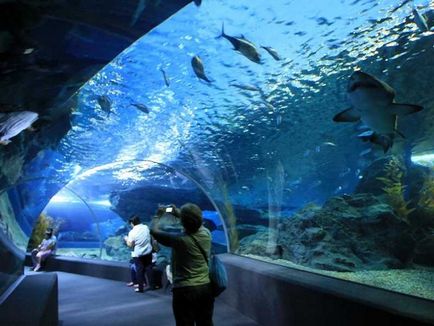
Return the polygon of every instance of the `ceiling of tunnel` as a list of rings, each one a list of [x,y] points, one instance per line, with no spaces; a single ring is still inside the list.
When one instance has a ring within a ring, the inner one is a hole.
[[[400,128],[415,153],[432,152],[434,144],[431,81],[434,70],[432,59],[434,39],[432,31],[420,31],[412,12],[414,8],[425,14],[428,25],[433,26],[433,4],[428,1],[334,1],[323,7],[320,0],[307,3],[284,0],[265,2],[215,0],[205,1],[200,8],[190,4],[132,45],[97,74],[68,103],[70,129],[53,151],[39,152],[33,173],[27,168],[27,176],[37,173],[40,163],[53,172],[50,176],[65,182],[85,171],[118,161],[133,161],[150,160],[167,164],[191,176],[211,191],[218,185],[227,187],[234,202],[251,205],[255,196],[259,205],[267,200],[267,181],[285,179],[283,186],[289,192],[288,203],[300,204],[302,194],[293,195],[302,183],[304,191],[312,193],[303,200],[321,199],[341,191],[350,191],[362,170],[374,159],[383,155],[381,148],[361,157],[372,145],[356,139],[357,131],[353,124],[337,125],[332,120],[333,116],[349,106],[346,89],[349,77],[355,69],[361,69],[392,85],[397,94],[396,101],[423,105],[426,110],[400,120]],[[227,39],[219,37],[223,23],[226,35],[246,38],[255,44],[261,56],[261,64],[254,63],[235,50]],[[202,59],[210,83],[197,79],[191,67],[191,60],[196,54]],[[116,171],[118,181],[147,179],[138,167],[136,171]],[[282,60],[276,60],[262,46],[272,46]],[[103,52],[94,44],[95,53]]]
[[[364,167],[368,160],[359,154],[372,146],[357,139],[354,125],[335,125],[332,120],[333,115],[347,107],[346,86],[351,71],[360,68],[390,83],[397,91],[397,100],[427,106],[423,113],[400,120],[400,128],[417,152],[429,152],[433,150],[432,113],[433,98],[429,94],[430,80],[425,72],[433,66],[428,64],[432,53],[433,37],[431,32],[421,33],[412,16],[412,5],[393,1],[335,1],[334,5],[319,8],[315,1],[308,4],[282,0],[269,3],[244,1],[230,2],[221,0],[205,2],[201,8],[190,5],[131,46],[84,86],[78,94],[77,104],[72,113],[72,129],[62,141],[59,151],[65,156],[66,168],[73,164],[85,169],[115,161],[149,159],[160,162],[168,162],[185,170],[196,170],[199,179],[209,175],[218,176],[227,183],[250,189],[256,186],[281,163],[285,169],[285,178],[295,183],[302,177],[311,179],[311,185]],[[258,46],[273,46],[282,59],[277,61],[261,48],[261,64],[256,64],[234,50],[226,39],[219,37],[223,24],[227,35],[243,36]],[[193,73],[190,61],[195,54],[202,59],[210,84],[198,79]],[[415,2],[421,12],[431,13],[428,1]],[[110,104],[101,106],[100,98],[108,99]],[[416,130],[415,126],[422,121],[424,128]],[[247,85],[257,89],[247,90]]]

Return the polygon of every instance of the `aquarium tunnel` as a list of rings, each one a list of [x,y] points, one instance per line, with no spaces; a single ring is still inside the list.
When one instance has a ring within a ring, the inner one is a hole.
[[[0,0],[0,260],[0,325],[85,325],[93,320],[67,311],[63,282],[79,275],[117,282],[128,282],[131,251],[122,239],[130,230],[128,219],[135,213],[149,226],[159,206],[195,203],[203,210],[203,224],[212,235],[212,252],[224,262],[229,276],[228,288],[216,301],[215,325],[291,325],[363,325],[381,319],[385,325],[434,325],[434,44],[434,2],[429,0],[313,0],[308,2],[295,0],[194,0],[103,0]],[[41,243],[47,228],[52,228],[57,239],[55,254],[48,258],[42,272],[31,272],[31,251]],[[18,316],[15,305],[30,291],[29,306],[40,299],[34,309]],[[166,325],[171,325],[170,292],[156,291],[165,306]],[[170,249],[163,246],[156,261],[162,272],[170,262]],[[112,325],[137,324],[134,316],[122,317],[113,310]],[[170,227],[182,231],[179,219],[168,217]],[[121,306],[127,316],[135,307]]]

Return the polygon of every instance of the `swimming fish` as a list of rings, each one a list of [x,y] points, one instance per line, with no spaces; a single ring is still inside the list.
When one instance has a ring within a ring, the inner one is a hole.
[[[32,124],[38,119],[38,113],[33,112],[29,111],[17,111],[19,112],[0,113],[0,145],[6,145],[10,143],[10,139],[18,134],[25,129],[30,129]]]
[[[260,92],[261,90],[261,89],[254,85],[242,84],[231,83],[230,86],[231,86],[244,90],[252,91],[256,91]]]
[[[240,37],[240,38],[227,35],[224,31],[224,22],[222,25],[222,30],[221,35],[218,36],[218,38],[223,37],[230,41],[233,46],[234,46],[234,50],[238,51],[250,60],[256,63],[261,63],[260,53],[258,51],[255,45],[249,41],[244,38],[244,36]]]
[[[322,145],[326,146],[330,146],[334,147],[338,146],[334,143],[332,142],[323,142]]]
[[[134,26],[137,22],[140,17],[146,8],[147,6],[147,0],[139,0],[135,11],[132,17],[132,19],[130,23],[130,27]]]
[[[139,103],[133,103],[132,105],[136,107],[137,109],[146,114],[149,114],[149,109],[146,105]]]
[[[109,117],[112,109],[112,105],[111,101],[109,97],[105,95],[99,95],[97,99],[97,101],[101,109],[102,110],[107,113],[107,117]]]
[[[427,24],[427,22],[423,14],[420,14],[418,10],[415,7],[412,12],[414,16],[414,20],[419,29],[423,32],[425,32],[429,30],[429,28]]]
[[[204,66],[202,61],[197,55],[193,57],[191,63],[194,71],[198,78],[202,79],[208,82],[208,83],[212,83],[211,82],[205,74],[204,70]]]
[[[276,50],[271,47],[263,46],[260,47],[264,49],[277,61],[281,60],[281,58],[277,52]]]
[[[169,87],[170,84],[165,71],[164,69],[160,68],[161,73],[162,72],[164,80],[166,86]]]
[[[393,144],[394,135],[397,133],[403,136],[397,129],[397,117],[410,114],[421,111],[423,107],[411,104],[399,104],[394,102],[395,92],[393,88],[384,82],[375,77],[361,71],[355,71],[351,76],[348,84],[347,91],[348,98],[351,104],[351,107],[335,115],[333,119],[336,122],[357,122],[360,120],[371,129],[359,135],[362,140],[369,141],[382,146],[385,154]]]

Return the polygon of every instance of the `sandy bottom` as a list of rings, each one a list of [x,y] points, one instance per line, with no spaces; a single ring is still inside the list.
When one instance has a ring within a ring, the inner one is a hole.
[[[420,297],[427,299],[434,300],[434,268],[430,268],[418,266],[413,268],[405,269],[397,269],[374,271],[341,272],[337,272],[314,269],[296,264],[289,261],[280,259],[274,260],[269,258],[253,255],[244,255],[247,257],[276,264],[290,267],[296,269],[303,270],[355,282],[389,290],[409,295]]]

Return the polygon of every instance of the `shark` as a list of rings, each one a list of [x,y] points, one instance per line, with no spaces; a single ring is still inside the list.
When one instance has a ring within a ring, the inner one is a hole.
[[[204,71],[204,66],[202,61],[199,56],[198,57],[197,55],[192,58],[191,63],[194,71],[197,77],[206,81],[209,83],[211,83],[211,81],[206,75]]]
[[[221,33],[217,38],[221,37],[225,38],[234,46],[234,50],[239,52],[247,58],[252,61],[259,64],[261,63],[261,59],[260,54],[254,44],[246,39],[245,39],[243,35],[240,37],[235,37],[225,34],[224,29],[224,22],[222,25],[222,29]]]
[[[347,88],[347,93],[348,99],[351,104],[349,108],[335,115],[332,121],[339,122],[357,122],[361,121],[370,129],[358,135],[362,140],[371,142],[382,146],[385,154],[392,146],[396,133],[405,139],[404,135],[398,131],[397,126],[398,117],[415,113],[420,111],[424,108],[418,105],[410,104],[400,104],[395,102],[396,91],[386,83],[367,73],[360,71],[354,71],[350,77]]]

